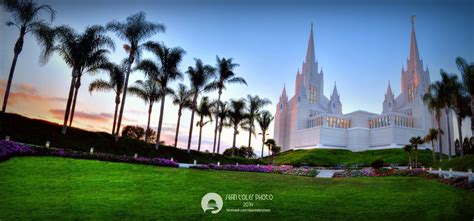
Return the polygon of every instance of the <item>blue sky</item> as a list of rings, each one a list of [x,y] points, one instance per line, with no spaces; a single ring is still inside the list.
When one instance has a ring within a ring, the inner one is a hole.
[[[200,58],[206,63],[214,65],[216,55],[233,58],[240,65],[235,72],[247,80],[249,86],[231,85],[224,94],[224,99],[244,97],[249,93],[269,98],[274,104],[267,107],[272,113],[285,82],[289,96],[293,94],[296,71],[300,68],[305,56],[311,22],[314,22],[314,36],[316,57],[325,74],[325,93],[328,97],[336,81],[343,106],[343,114],[360,109],[377,113],[382,111],[382,103],[389,79],[395,94],[400,94],[400,72],[408,57],[411,28],[410,15],[416,15],[415,26],[420,54],[431,75],[432,80],[438,80],[440,68],[457,73],[454,60],[458,55],[474,62],[474,32],[472,28],[474,5],[473,1],[219,1],[215,0],[193,1],[95,1],[39,1],[53,6],[58,13],[54,25],[68,24],[81,32],[87,25],[104,24],[114,19],[122,21],[128,16],[139,11],[146,12],[148,20],[163,23],[167,26],[166,32],[157,35],[149,40],[162,41],[169,46],[181,46],[187,53],[180,67],[183,71],[194,64],[193,58]],[[56,98],[66,97],[71,72],[59,57],[55,56],[44,67],[38,64],[39,49],[31,37],[27,37],[23,51],[20,56],[14,80],[19,89],[28,88],[37,96]],[[113,113],[113,93],[97,93],[90,95],[87,91],[87,85],[92,80],[106,75],[85,77],[78,99],[78,111],[93,115]],[[5,81],[11,63],[13,46],[18,34],[15,29],[0,25],[0,54],[0,78]],[[15,102],[10,110],[34,117],[52,119],[53,109],[64,109],[64,102],[54,99],[47,107],[22,105],[21,101]],[[146,121],[146,106],[136,98],[127,98],[128,123],[144,125]],[[166,105],[165,124],[171,138],[175,122],[176,109],[169,101]],[[90,122],[78,120],[77,125],[86,128],[109,131],[112,123],[94,124],[89,115]],[[117,62],[126,56],[120,45],[125,43],[116,38],[117,49],[110,58]],[[189,126],[189,115],[185,113],[182,125],[182,141]],[[210,126],[204,130],[204,140],[209,141],[212,137],[212,130]],[[224,136],[224,146],[231,144],[231,133],[229,129]],[[156,128],[159,105],[155,105],[152,123]],[[244,145],[247,135],[240,133],[238,145]],[[0,21],[3,25],[10,15],[2,11]],[[144,76],[140,73],[133,73],[131,82]],[[260,136],[254,146],[260,147]],[[212,98],[218,93],[209,93]]]

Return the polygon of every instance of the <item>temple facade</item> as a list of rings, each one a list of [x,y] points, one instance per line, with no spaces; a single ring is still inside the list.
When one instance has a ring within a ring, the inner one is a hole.
[[[305,59],[301,68],[296,74],[294,96],[288,97],[285,85],[276,107],[274,130],[274,140],[281,146],[283,151],[294,149],[319,148],[328,148],[347,149],[353,151],[363,151],[372,149],[399,148],[407,144],[410,138],[414,136],[425,136],[430,128],[436,128],[436,121],[423,102],[422,97],[427,90],[431,81],[428,68],[424,68],[423,61],[420,56],[418,49],[413,20],[412,22],[410,49],[406,67],[402,67],[401,74],[401,92],[398,96],[394,95],[389,81],[384,97],[382,113],[378,114],[360,110],[345,114],[342,113],[341,97],[335,85],[329,98],[324,95],[324,73],[322,67],[320,68],[315,56],[313,33],[313,26],[311,30]],[[447,153],[447,135],[446,123],[442,123],[443,137],[443,152]],[[449,127],[453,138],[453,124]],[[445,114],[440,122],[446,122]],[[431,145],[426,147],[431,149]]]

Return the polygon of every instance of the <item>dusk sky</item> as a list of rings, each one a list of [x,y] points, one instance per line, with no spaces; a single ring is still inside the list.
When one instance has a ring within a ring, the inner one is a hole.
[[[217,55],[221,57],[231,57],[240,65],[234,72],[247,80],[248,85],[229,85],[223,96],[224,100],[243,97],[250,94],[268,98],[274,103],[265,108],[273,113],[284,83],[290,98],[293,94],[295,76],[305,57],[311,23],[314,23],[314,37],[316,58],[325,75],[325,94],[328,98],[336,81],[341,98],[343,114],[358,110],[380,113],[388,81],[397,96],[400,92],[401,68],[405,66],[409,50],[411,26],[410,17],[416,14],[415,27],[420,55],[430,72],[432,81],[439,79],[439,70],[442,68],[451,73],[459,73],[454,61],[457,56],[464,57],[469,63],[474,61],[473,1],[356,1],[272,1],[219,1],[215,0],[195,1],[96,1],[37,1],[41,4],[50,4],[58,13],[53,25],[67,24],[81,32],[89,25],[103,25],[113,20],[124,21],[129,15],[142,11],[146,12],[147,20],[165,24],[168,30],[149,39],[162,42],[171,47],[180,46],[187,52],[179,68],[184,72],[198,57],[208,64],[215,65]],[[55,54],[46,65],[40,66],[38,62],[40,50],[33,37],[28,36],[17,64],[12,95],[7,111],[60,123],[62,121],[72,70]],[[91,130],[111,132],[114,105],[114,94],[101,92],[90,94],[87,89],[89,82],[97,78],[109,79],[106,74],[84,76],[78,99],[74,125]],[[0,20],[0,70],[1,102],[3,102],[4,89],[13,54],[13,47],[19,32],[14,28],[4,25],[11,15],[1,9]],[[123,125],[146,125],[147,107],[139,98],[127,96]],[[172,144],[177,116],[177,108],[167,99],[164,116],[165,143]],[[185,111],[182,118],[179,147],[185,147],[190,121],[190,111]],[[127,56],[121,46],[125,43],[117,38],[114,33],[108,33],[116,42],[116,49],[109,58],[117,63]],[[212,151],[213,125],[204,127],[203,148]],[[222,146],[226,148],[232,144],[232,129],[224,129]],[[159,113],[158,102],[154,107],[151,124],[156,130]],[[238,137],[237,146],[247,145],[248,132],[241,132]],[[144,78],[143,73],[136,72],[131,75],[130,86],[135,80]],[[257,154],[261,146],[261,136],[252,141]],[[193,144],[197,143],[198,130],[194,130]],[[212,98],[217,97],[217,91],[207,94]],[[273,125],[269,133],[273,135]],[[178,82],[173,82],[172,87],[176,86]]]

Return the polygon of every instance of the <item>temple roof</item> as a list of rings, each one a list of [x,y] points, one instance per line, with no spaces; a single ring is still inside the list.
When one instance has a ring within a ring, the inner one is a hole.
[[[306,56],[305,63],[310,64],[315,62],[314,42],[313,37],[313,24],[311,24],[311,29],[309,39],[307,50]]]

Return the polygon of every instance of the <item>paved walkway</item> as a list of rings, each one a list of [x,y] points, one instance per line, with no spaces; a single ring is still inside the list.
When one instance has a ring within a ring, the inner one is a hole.
[[[336,172],[340,172],[345,170],[331,170],[327,169],[329,170],[319,170],[319,174],[315,177],[322,178],[332,178],[334,173]]]

